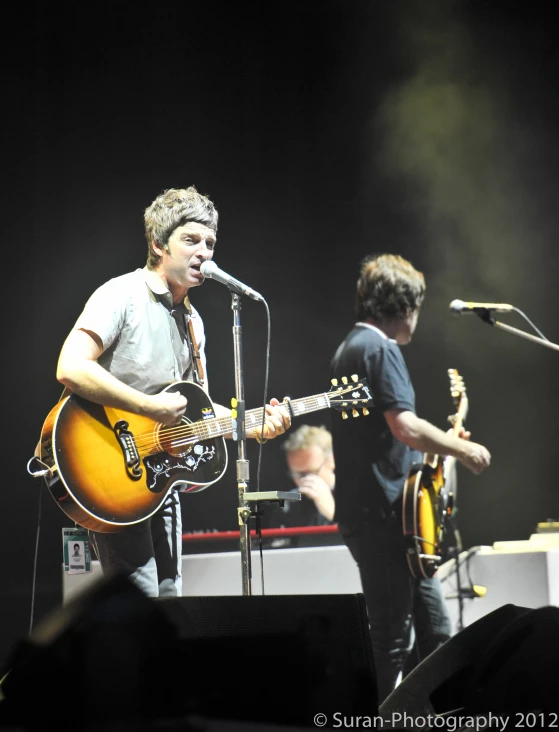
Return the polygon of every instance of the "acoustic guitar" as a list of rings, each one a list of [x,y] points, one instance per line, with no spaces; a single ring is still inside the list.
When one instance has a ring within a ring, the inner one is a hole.
[[[433,577],[442,562],[442,541],[448,530],[448,521],[455,507],[455,497],[450,487],[448,478],[455,463],[455,458],[449,456],[445,457],[426,453],[423,457],[423,463],[412,466],[404,487],[402,508],[403,532],[408,544],[406,554],[409,569],[413,577],[418,579]],[[468,401],[463,380],[456,369],[449,369],[450,389],[457,413],[451,418],[453,424],[452,433],[457,436],[463,426],[468,410]]]
[[[51,494],[59,506],[73,522],[94,531],[110,533],[144,520],[156,512],[173,488],[190,493],[202,491],[220,479],[227,468],[227,451],[223,436],[233,432],[233,416],[216,418],[212,401],[202,388],[192,382],[180,381],[166,387],[165,391],[179,391],[187,400],[186,411],[179,425],[170,427],[130,412],[97,404],[71,393],[55,405],[44,422],[39,443],[39,458],[48,470],[46,481]],[[332,407],[358,417],[358,406],[367,414],[373,398],[366,382],[354,375],[350,379],[332,380],[333,385],[328,392],[293,400],[286,398],[283,403],[293,417]],[[245,412],[246,429],[262,424],[263,407]]]

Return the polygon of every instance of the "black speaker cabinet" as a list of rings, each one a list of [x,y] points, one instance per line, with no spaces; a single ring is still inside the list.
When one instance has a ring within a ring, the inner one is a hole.
[[[312,727],[314,715],[322,712],[331,722],[335,713],[353,716],[374,716],[378,710],[371,646],[363,594],[341,595],[304,595],[185,597],[155,601],[178,631],[181,656],[186,664],[182,672],[197,709],[201,714],[232,718]]]
[[[416,667],[382,703],[378,712],[386,719],[402,718],[396,715],[408,714],[408,718],[450,714],[458,715],[519,714],[554,712],[559,708],[556,689],[556,681],[559,670],[559,608],[550,606],[534,610],[507,604],[481,618],[454,636]],[[550,716],[546,723],[559,721]],[[520,715],[515,722],[523,722]]]
[[[174,720],[187,716],[306,727],[313,727],[314,714],[324,714],[331,722],[334,714],[374,716],[378,711],[375,680],[363,595],[185,597],[154,600],[146,597],[124,577],[115,577],[101,581],[50,615],[29,636],[18,643],[0,675],[0,724],[42,729],[79,720],[81,729],[137,722],[145,725],[147,720]]]

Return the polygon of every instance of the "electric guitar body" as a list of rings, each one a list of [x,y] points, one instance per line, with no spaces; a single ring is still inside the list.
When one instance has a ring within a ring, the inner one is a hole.
[[[412,576],[417,579],[433,577],[442,561],[442,542],[447,530],[447,521],[455,507],[455,497],[450,487],[448,477],[455,462],[454,458],[425,454],[422,464],[415,464],[410,470],[404,488],[402,509],[403,533],[407,540],[406,558]],[[451,391],[456,408],[456,413],[453,418],[453,433],[458,435],[462,427],[468,411],[468,402],[463,381],[456,369],[448,369]]]

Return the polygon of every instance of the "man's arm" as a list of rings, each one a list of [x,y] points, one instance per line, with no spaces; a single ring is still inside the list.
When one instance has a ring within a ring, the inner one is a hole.
[[[63,346],[59,357],[56,376],[58,380],[73,392],[95,403],[122,409],[146,416],[164,424],[176,424],[184,413],[186,406],[186,399],[178,392],[171,393],[167,391],[154,395],[147,395],[125,384],[112,375],[97,362],[104,349],[100,337],[91,330],[73,329],[67,338]]]
[[[384,415],[393,436],[400,441],[412,448],[423,452],[444,455],[449,455],[455,458],[475,474],[479,474],[489,466],[491,458],[489,451],[481,445],[445,432],[408,410],[395,410],[385,410]]]

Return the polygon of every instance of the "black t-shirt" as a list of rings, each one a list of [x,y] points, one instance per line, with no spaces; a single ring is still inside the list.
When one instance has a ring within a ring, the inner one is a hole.
[[[339,378],[354,374],[366,378],[372,392],[373,404],[368,415],[344,420],[339,412],[333,411],[332,416],[333,445],[336,468],[336,522],[347,524],[369,512],[373,516],[386,511],[401,497],[408,471],[413,463],[421,460],[421,453],[412,450],[393,436],[384,417],[384,411],[391,409],[403,409],[415,412],[415,396],[407,368],[398,345],[382,336],[378,331],[364,324],[356,325],[339,347],[331,363],[331,376]]]

